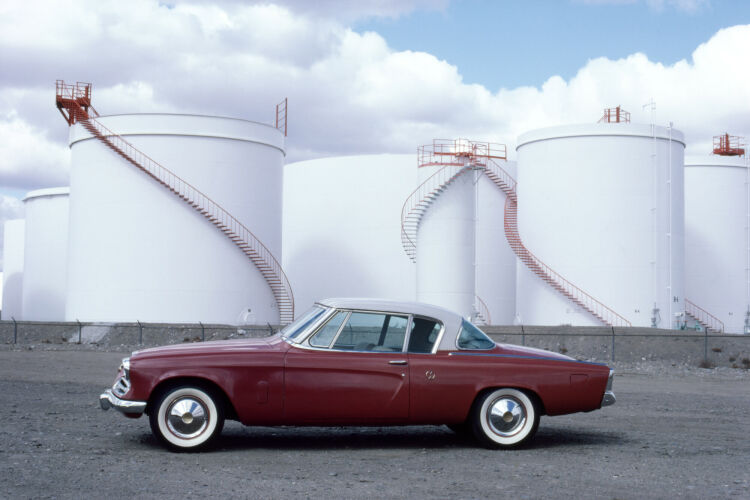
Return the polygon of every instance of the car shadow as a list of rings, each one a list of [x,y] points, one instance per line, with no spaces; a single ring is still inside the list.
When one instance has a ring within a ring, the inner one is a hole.
[[[444,426],[355,427],[243,427],[239,425],[232,425],[227,427],[207,452],[214,452],[244,450],[327,450],[376,449],[445,449],[482,448],[472,436],[458,435]],[[553,427],[539,430],[535,437],[527,444],[518,448],[530,450],[561,447],[598,446],[610,446],[614,444],[623,444],[628,441],[624,436],[616,433]],[[161,447],[160,443],[150,434],[141,436],[140,441],[143,445]]]

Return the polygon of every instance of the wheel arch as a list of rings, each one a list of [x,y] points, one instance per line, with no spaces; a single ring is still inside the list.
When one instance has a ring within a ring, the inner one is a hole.
[[[225,390],[216,382],[207,378],[192,376],[184,376],[176,375],[160,381],[151,392],[147,402],[145,413],[150,415],[156,402],[165,392],[175,387],[182,386],[191,386],[200,388],[208,391],[217,396],[223,406],[225,418],[232,420],[238,420],[237,413],[232,403]]]
[[[493,385],[482,388],[478,390],[473,401],[467,418],[472,414],[476,406],[487,393],[500,389],[514,389],[523,392],[531,399],[540,415],[547,415],[543,400],[534,388],[512,384],[493,384]]]

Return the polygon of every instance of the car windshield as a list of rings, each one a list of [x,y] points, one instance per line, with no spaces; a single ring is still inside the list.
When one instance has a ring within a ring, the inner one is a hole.
[[[462,322],[461,330],[457,340],[457,346],[461,349],[481,349],[485,350],[494,348],[497,345],[477,327],[464,319]]]
[[[315,305],[303,314],[296,320],[281,330],[281,335],[286,339],[293,340],[305,331],[308,327],[322,316],[327,310],[327,309],[319,305]]]

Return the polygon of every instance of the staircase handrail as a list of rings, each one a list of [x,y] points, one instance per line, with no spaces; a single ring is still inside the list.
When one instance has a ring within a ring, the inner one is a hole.
[[[701,324],[709,329],[719,332],[723,332],[725,327],[723,321],[722,321],[707,311],[686,298],[684,300],[686,313],[696,319]]]
[[[475,299],[477,310],[478,315],[485,321],[485,325],[491,325],[491,318],[490,314],[489,309],[484,301],[477,295],[475,295]]]

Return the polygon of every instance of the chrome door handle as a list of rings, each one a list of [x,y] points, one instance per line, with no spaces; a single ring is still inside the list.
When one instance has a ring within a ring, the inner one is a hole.
[[[407,365],[407,361],[405,360],[392,360],[388,362],[391,365]]]

